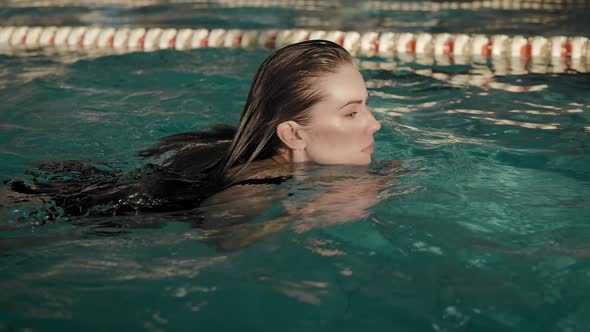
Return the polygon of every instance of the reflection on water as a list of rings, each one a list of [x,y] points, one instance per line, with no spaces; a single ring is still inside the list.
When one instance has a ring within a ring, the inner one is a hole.
[[[484,65],[476,65],[472,68],[461,66],[448,66],[444,65],[431,68],[422,68],[419,64],[361,60],[359,64],[360,68],[373,73],[366,83],[370,91],[370,95],[385,100],[395,101],[400,106],[394,107],[375,107],[373,111],[393,117],[402,116],[406,113],[426,109],[430,109],[443,106],[440,102],[432,101],[428,95],[420,92],[437,88],[442,89],[462,88],[466,90],[463,98],[471,100],[443,100],[446,114],[463,114],[472,119],[482,119],[497,125],[548,130],[555,130],[560,128],[560,123],[550,119],[565,117],[569,114],[583,114],[586,108],[585,103],[578,99],[566,102],[559,106],[538,104],[525,96],[544,91],[550,87],[534,72],[525,77],[519,77],[521,73],[498,71],[497,66],[491,68]],[[476,105],[473,99],[481,100],[490,98],[492,90],[499,90],[515,94],[521,93],[526,97],[520,98],[515,97],[510,103],[514,103],[514,109],[507,109],[508,104],[500,106],[504,111],[502,115],[510,118],[499,118],[500,114],[496,110],[472,108],[466,109],[460,106],[465,104]],[[398,81],[380,77],[386,72],[391,72],[393,77],[398,77],[412,73],[417,79],[411,82]],[[401,87],[406,87],[414,93],[403,95],[395,92]],[[441,85],[430,79],[422,80],[420,76],[433,79],[445,83]],[[587,84],[582,77],[581,84]],[[523,109],[523,104],[528,109]]]
[[[369,220],[371,216],[370,209],[381,201],[396,194],[395,183],[400,173],[405,172],[398,161],[377,162],[372,168],[327,166],[313,167],[295,175],[293,179],[287,181],[277,188],[254,188],[250,186],[237,187],[227,195],[223,192],[208,199],[198,208],[198,214],[204,220],[199,226],[207,229],[206,235],[216,239],[218,249],[230,251],[240,249],[264,239],[274,233],[288,229],[300,234],[316,229],[362,220]]]

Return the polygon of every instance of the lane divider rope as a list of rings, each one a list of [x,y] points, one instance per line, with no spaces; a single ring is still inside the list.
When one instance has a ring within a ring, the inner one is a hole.
[[[485,61],[489,58],[495,59],[502,58],[541,64],[559,65],[570,64],[585,72],[590,60],[590,41],[587,37],[579,36],[573,37],[561,36],[545,37],[541,36],[475,35],[441,33],[437,34],[423,33],[365,32],[354,32],[314,30],[281,30],[197,29],[105,27],[87,27],[83,26],[49,27],[8,26],[0,28],[0,48],[17,49],[30,49],[50,47],[71,50],[111,52],[118,53],[167,49],[185,50],[199,48],[248,48],[277,49],[290,44],[311,39],[327,39],[340,44],[355,56],[392,58],[393,57],[435,58],[439,62],[451,61],[457,64],[466,64],[472,61]]]

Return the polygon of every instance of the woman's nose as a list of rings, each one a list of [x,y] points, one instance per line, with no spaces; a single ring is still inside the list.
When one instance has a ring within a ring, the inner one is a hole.
[[[369,122],[368,127],[371,134],[380,130],[381,126],[379,121],[377,121],[371,112],[368,112],[369,116]]]

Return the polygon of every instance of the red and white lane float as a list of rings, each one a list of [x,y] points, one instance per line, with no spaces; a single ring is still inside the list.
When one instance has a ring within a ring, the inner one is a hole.
[[[102,54],[169,49],[184,50],[198,48],[247,48],[276,49],[294,43],[312,39],[326,39],[340,44],[356,56],[365,57],[398,57],[404,60],[425,59],[435,59],[439,64],[477,62],[502,59],[521,64],[550,65],[587,72],[590,65],[590,40],[583,36],[528,36],[450,34],[374,32],[307,30],[300,29],[284,30],[195,29],[107,27],[46,27],[9,26],[0,28],[0,49],[15,54],[24,49],[45,48],[64,49],[70,51],[96,52]]]

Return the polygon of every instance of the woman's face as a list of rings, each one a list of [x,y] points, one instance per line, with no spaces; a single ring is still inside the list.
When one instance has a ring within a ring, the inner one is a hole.
[[[365,165],[370,163],[374,141],[373,134],[380,129],[380,124],[373,116],[367,107],[367,92],[363,78],[357,69],[351,64],[341,66],[337,72],[323,76],[317,84],[323,90],[325,98],[320,102],[313,106],[310,112],[310,122],[304,128],[306,145],[304,152],[307,160],[322,164],[334,164]]]

